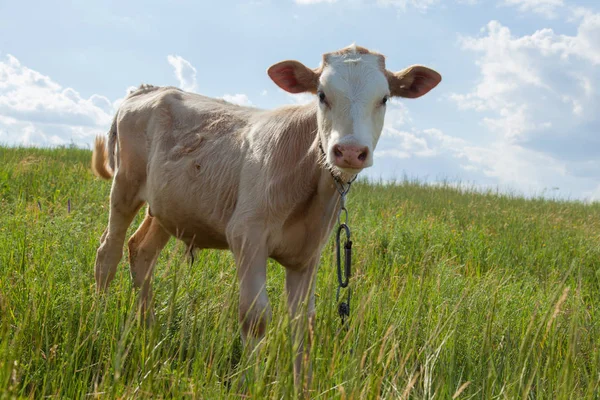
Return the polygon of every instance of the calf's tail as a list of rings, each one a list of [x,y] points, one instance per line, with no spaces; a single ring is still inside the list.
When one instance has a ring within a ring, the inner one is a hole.
[[[97,136],[95,140],[95,144],[93,150],[91,166],[93,171],[96,176],[109,180],[113,177],[115,169],[115,153],[117,141],[117,119],[115,115],[112,123],[111,128],[108,134],[108,145],[106,145],[106,138],[102,136]]]

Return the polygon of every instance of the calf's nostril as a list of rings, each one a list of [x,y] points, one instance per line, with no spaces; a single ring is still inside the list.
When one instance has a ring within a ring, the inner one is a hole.
[[[338,146],[334,146],[334,155],[337,157],[342,157],[343,155],[343,154],[339,147]]]
[[[359,154],[358,159],[361,161],[365,161],[367,157],[367,151],[364,151]]]

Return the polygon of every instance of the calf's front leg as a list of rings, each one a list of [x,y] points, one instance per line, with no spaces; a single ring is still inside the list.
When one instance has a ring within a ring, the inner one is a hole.
[[[253,350],[260,341],[264,337],[268,323],[271,318],[271,312],[266,289],[266,268],[268,255],[265,241],[261,240],[261,230],[254,231],[249,230],[240,235],[236,235],[232,232],[227,236],[235,259],[240,290],[239,307],[239,318],[243,343],[248,350]]]
[[[315,304],[314,296],[317,266],[319,257],[298,268],[286,268],[286,285],[288,308],[291,324],[291,336],[294,343],[293,348],[297,349],[294,362],[294,383],[297,388],[302,387],[305,392],[310,386],[312,378],[312,371],[309,357],[311,348],[314,330]]]

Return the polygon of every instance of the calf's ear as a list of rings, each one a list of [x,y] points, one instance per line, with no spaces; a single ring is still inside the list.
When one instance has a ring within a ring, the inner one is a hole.
[[[414,65],[395,73],[386,70],[386,76],[388,80],[391,95],[408,98],[417,98],[423,96],[440,83],[442,78],[438,72],[426,67],[418,65]]]
[[[275,64],[268,68],[267,73],[274,83],[284,90],[290,93],[301,93],[305,92],[316,93],[318,88],[319,82],[320,72],[310,69],[298,61],[292,60],[287,60]]]

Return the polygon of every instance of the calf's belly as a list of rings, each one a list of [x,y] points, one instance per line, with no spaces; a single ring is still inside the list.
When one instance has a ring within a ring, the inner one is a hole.
[[[219,232],[201,221],[177,221],[170,218],[161,216],[160,214],[156,215],[153,214],[160,223],[163,228],[173,236],[183,241],[188,246],[201,249],[226,249],[229,247],[225,236],[223,232]]]
[[[210,207],[205,197],[198,193],[192,193],[188,191],[180,192],[170,185],[165,183],[161,188],[150,191],[147,200],[151,215],[157,219],[163,228],[173,236],[184,241],[187,245],[202,248],[227,249],[228,245],[225,232],[228,220],[227,216],[216,207]]]

